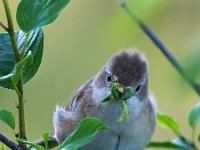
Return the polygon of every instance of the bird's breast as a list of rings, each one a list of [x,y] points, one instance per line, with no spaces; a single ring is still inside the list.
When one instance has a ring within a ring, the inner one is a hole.
[[[133,98],[127,101],[128,113],[128,118],[121,123],[116,122],[119,117],[121,114],[122,109],[120,103],[121,102],[114,101],[110,101],[108,102],[103,104],[99,104],[98,110],[94,111],[97,112],[93,114],[93,117],[99,118],[101,120],[111,128],[99,134],[95,140],[95,141],[88,145],[88,150],[93,149],[98,150],[102,149],[107,150],[142,150],[148,143],[149,142],[151,137],[154,130],[155,122],[155,112],[148,111],[151,106],[150,104],[149,106],[148,100],[146,103],[142,102],[136,98]]]

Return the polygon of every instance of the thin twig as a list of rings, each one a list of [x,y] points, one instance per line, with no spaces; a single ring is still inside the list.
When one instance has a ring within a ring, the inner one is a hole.
[[[8,27],[0,21],[0,25],[4,30],[8,32]]]
[[[20,61],[20,55],[18,51],[16,39],[15,37],[13,24],[11,15],[9,6],[7,0],[3,0],[3,2],[5,10],[8,23],[8,33],[9,33],[12,45],[14,54],[15,56],[15,58],[17,62]]]
[[[22,78],[23,80],[23,73],[21,69],[20,76],[21,77],[20,80],[18,82],[17,86],[19,90],[20,94],[18,95],[19,103],[19,134],[20,138],[26,139],[26,136],[25,123],[24,107],[24,98],[23,87],[23,83]]]
[[[198,149],[194,142],[191,142],[186,138],[182,135],[179,136],[180,140],[182,140],[185,144],[186,142],[188,146],[189,144],[191,148],[192,146],[193,150],[198,150]]]
[[[18,96],[19,107],[18,111],[19,115],[19,137],[25,139],[26,139],[25,121],[24,108],[24,102],[23,85],[23,73],[21,69],[20,75],[20,79],[17,84],[17,88],[16,92]],[[10,9],[7,0],[3,0],[3,2],[7,18],[8,24],[8,32],[11,40],[14,56],[15,54],[15,61],[18,62],[22,59],[21,58],[17,45],[17,42],[15,37],[13,23],[12,24],[12,19]],[[26,150],[26,145],[23,143],[19,143],[23,150]]]
[[[5,136],[1,133],[0,134],[0,141],[10,148],[10,149],[15,150],[22,150],[22,148],[18,145],[16,144]]]
[[[166,47],[153,32],[140,18],[133,13],[126,4],[125,0],[121,0],[119,1],[121,6],[127,13],[132,19],[132,20],[136,22],[137,24],[146,34],[153,42],[161,51],[164,55],[170,62],[174,67],[181,75],[191,86],[196,92],[200,97],[200,84],[196,83],[185,71],[175,58]]]
[[[20,95],[21,94],[16,85],[13,79],[11,77],[11,81],[15,91],[17,95]]]

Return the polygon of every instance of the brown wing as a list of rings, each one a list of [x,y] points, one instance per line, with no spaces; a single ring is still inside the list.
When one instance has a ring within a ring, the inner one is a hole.
[[[65,110],[69,111],[73,111],[76,110],[77,106],[81,101],[82,98],[87,92],[91,91],[91,84],[94,79],[94,77],[92,77],[92,78],[88,80],[85,84],[80,87],[80,88],[76,93],[71,99],[68,104],[65,108]]]

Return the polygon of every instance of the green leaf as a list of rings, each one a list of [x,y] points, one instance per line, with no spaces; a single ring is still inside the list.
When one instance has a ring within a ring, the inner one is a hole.
[[[48,140],[49,134],[50,133],[46,132],[42,134],[42,137],[45,143],[45,148],[48,149]]]
[[[200,47],[196,48],[197,47],[193,47],[190,52],[187,56],[184,61],[186,62],[184,62],[185,66],[184,67],[188,73],[189,76],[190,74],[190,77],[194,79],[198,79],[198,78],[200,75],[200,58],[199,60],[200,52]],[[198,42],[197,44],[199,45]]]
[[[2,81],[13,82],[13,84],[17,85],[15,84],[19,81],[20,77],[20,73],[22,69],[23,69],[26,64],[31,64],[33,60],[33,57],[30,50],[25,58],[24,58],[15,65],[14,68],[11,73],[5,76],[1,77],[0,78],[0,82]]]
[[[175,144],[170,141],[160,142],[156,142],[154,141],[152,142],[147,146],[150,148],[164,148],[173,149],[171,148],[176,149],[183,149],[181,148]]]
[[[156,142],[152,142],[147,146],[150,148],[160,148],[164,149],[162,148],[169,149],[174,149],[189,150],[193,150],[193,148],[189,145],[183,141],[179,139],[176,139],[172,141]]]
[[[176,139],[171,142],[176,145],[177,146],[178,146],[184,150],[193,150],[193,148],[191,147],[192,146],[180,139]]]
[[[5,150],[5,145],[0,145],[0,150]]]
[[[200,143],[200,133],[198,136],[198,140]]]
[[[197,103],[194,108],[190,111],[188,118],[188,120],[189,124],[192,129],[196,129],[195,128],[200,121],[200,103]]]
[[[179,127],[178,123],[175,122],[172,118],[168,116],[163,113],[158,112],[156,116],[157,117],[157,121],[160,126],[170,129],[177,135],[179,135]]]
[[[17,138],[18,143],[19,142],[30,146],[34,148],[32,149],[41,150],[46,150],[43,146],[35,144],[35,143],[28,141],[24,139]]]
[[[20,27],[24,32],[28,32],[35,29],[49,24],[56,20],[56,19],[60,13],[66,6],[70,1],[71,0],[21,0],[18,6],[17,10],[16,17],[18,24]]]
[[[13,115],[10,111],[4,109],[0,109],[0,120],[2,120],[4,122],[10,127],[14,130],[15,128],[15,119]]]
[[[33,60],[32,64],[26,65],[24,66],[23,71],[23,81],[24,85],[26,83],[33,78],[37,71],[41,63],[43,52],[43,31],[40,29],[38,29],[31,32],[29,38],[25,56],[27,56],[28,50],[30,50],[33,56]],[[13,71],[16,64],[10,40],[8,33],[1,33],[0,36],[0,78],[9,74]],[[26,34],[23,32],[16,32],[15,34],[18,45],[19,51],[20,52],[22,51],[26,37]],[[14,87],[11,81],[1,81],[0,84],[0,86],[6,88],[10,89],[14,89]]]
[[[79,148],[91,142],[95,139],[97,133],[104,130],[108,129],[108,127],[103,123],[99,120],[95,118],[88,117],[88,118],[83,119],[79,124],[76,130],[68,137],[66,139],[59,147],[58,149],[67,150],[74,150]]]

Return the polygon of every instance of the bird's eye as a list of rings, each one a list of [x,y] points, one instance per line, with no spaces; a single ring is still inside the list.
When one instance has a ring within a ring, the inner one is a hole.
[[[112,77],[113,76],[109,75],[107,77],[107,82],[111,82],[112,81]]]
[[[143,85],[138,85],[135,90],[136,93],[139,92],[142,86]]]

